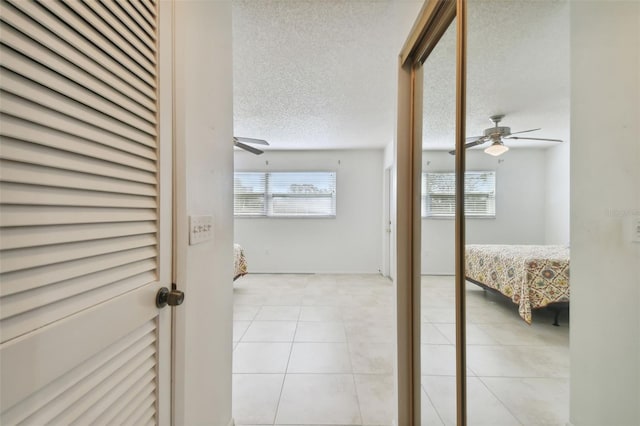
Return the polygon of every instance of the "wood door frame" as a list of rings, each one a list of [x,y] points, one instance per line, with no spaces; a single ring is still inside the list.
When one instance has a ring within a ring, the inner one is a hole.
[[[455,18],[457,33],[456,63],[456,162],[455,264],[456,286],[456,389],[457,425],[463,426],[467,425],[466,400],[466,340],[464,250],[465,241],[464,200],[466,85],[466,0],[427,0],[420,13],[400,54],[398,85],[398,121],[396,151],[396,240],[397,269],[396,274],[397,332],[397,401],[399,425],[421,425],[421,356],[420,352],[421,336],[420,330],[421,320],[420,294],[421,278],[421,188],[420,181],[422,169],[422,98],[423,78],[422,65]]]

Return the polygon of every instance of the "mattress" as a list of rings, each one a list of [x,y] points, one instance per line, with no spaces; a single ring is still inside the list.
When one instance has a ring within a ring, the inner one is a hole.
[[[246,258],[244,252],[243,248],[238,244],[234,244],[234,280],[248,273]]]
[[[527,323],[531,323],[532,310],[544,307],[554,303],[569,302],[570,291],[569,284],[569,248],[565,246],[546,245],[466,245],[466,275],[469,280],[496,290],[508,297],[519,306],[519,314]]]

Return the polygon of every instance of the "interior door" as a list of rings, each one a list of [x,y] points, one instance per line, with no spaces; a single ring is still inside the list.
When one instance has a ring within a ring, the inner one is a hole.
[[[392,257],[392,247],[391,243],[392,239],[392,222],[391,218],[392,202],[392,172],[390,167],[385,169],[384,176],[384,212],[383,216],[384,224],[384,245],[383,274],[388,277],[392,277],[391,259]]]
[[[0,424],[167,424],[170,420],[170,309],[157,309],[155,299],[159,287],[171,285],[171,217],[170,138],[160,144],[158,118],[158,6],[154,0],[93,2],[31,2],[12,0],[0,2],[0,354],[1,363]]]

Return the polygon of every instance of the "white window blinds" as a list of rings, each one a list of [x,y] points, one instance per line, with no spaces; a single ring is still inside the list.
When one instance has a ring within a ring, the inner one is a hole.
[[[273,217],[336,217],[336,172],[236,172],[234,183],[234,215],[242,217],[254,217],[258,216]]]
[[[234,174],[234,214],[237,216],[262,216],[266,214],[266,173],[256,172],[243,172]]]
[[[437,173],[423,173],[422,186],[422,217],[455,217],[455,174],[451,172],[439,172]],[[470,217],[495,217],[495,171],[470,171],[465,173],[465,216]]]

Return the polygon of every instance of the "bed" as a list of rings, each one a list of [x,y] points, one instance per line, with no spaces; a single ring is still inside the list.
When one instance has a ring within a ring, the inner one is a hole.
[[[466,276],[467,280],[488,289],[495,290],[508,297],[519,306],[519,314],[530,325],[532,318],[532,310],[544,307],[568,308],[570,291],[569,284],[569,248],[565,246],[537,245],[466,245]],[[558,325],[558,308],[554,325]]]
[[[239,278],[247,274],[248,272],[246,259],[243,248],[238,244],[234,244],[234,281]]]

